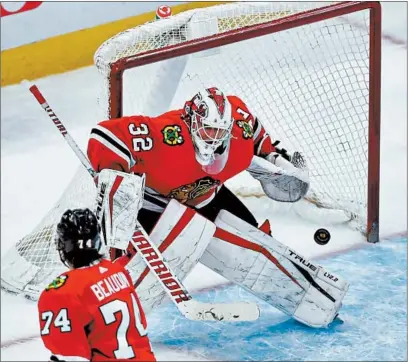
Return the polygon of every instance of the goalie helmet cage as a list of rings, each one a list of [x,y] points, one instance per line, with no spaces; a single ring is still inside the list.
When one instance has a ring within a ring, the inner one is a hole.
[[[104,93],[100,99],[109,119],[132,114],[157,115],[171,109],[180,108],[203,86],[217,86],[226,93],[239,96],[260,119],[274,140],[279,139],[290,151],[301,150],[309,163],[312,186],[307,199],[326,211],[339,210],[373,243],[379,240],[380,83],[381,75],[381,8],[378,2],[314,3],[243,3],[220,5],[187,11],[169,18],[145,24],[118,34],[104,42],[95,54],[95,64],[105,79]],[[3,256],[1,282],[4,289],[36,299],[44,286],[65,268],[61,263],[54,246],[55,227],[62,213],[69,207],[93,207],[96,192],[92,179],[81,166],[61,198],[33,231],[18,242]],[[253,190],[246,184],[242,193],[252,196]]]

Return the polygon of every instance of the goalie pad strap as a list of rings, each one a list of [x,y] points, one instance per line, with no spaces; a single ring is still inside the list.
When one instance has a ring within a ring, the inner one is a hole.
[[[336,302],[335,298],[334,298],[322,288],[320,286],[307,271],[302,268],[296,264],[292,262],[292,263],[299,271],[311,285],[317,289],[318,291],[324,295],[333,302]]]

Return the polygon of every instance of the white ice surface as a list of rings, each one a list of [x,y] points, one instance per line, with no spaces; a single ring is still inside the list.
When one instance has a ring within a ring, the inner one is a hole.
[[[27,90],[21,84],[2,88],[1,107],[1,187],[1,255],[21,237],[30,232],[55,202],[67,185],[78,165],[76,158]],[[385,43],[383,54],[381,147],[380,232],[382,237],[407,230],[407,81],[406,46],[396,46]],[[36,82],[81,147],[85,148],[90,125],[101,119],[101,111],[95,107],[90,107],[100,87],[99,79],[94,68],[90,67],[64,74],[41,79]],[[22,344],[16,344],[3,348],[10,340],[38,335],[36,304],[22,298],[8,295],[1,291],[2,360],[44,360],[49,357],[38,338]],[[325,227],[324,223],[314,224],[301,219],[275,215],[272,220],[273,236],[292,246],[305,255],[314,258],[330,252],[354,246],[365,241],[361,235],[344,226],[329,227],[333,237],[327,246],[319,246],[313,240],[313,233],[319,227]],[[225,283],[224,279],[199,264],[188,277],[185,284],[193,290]],[[159,360],[199,360],[201,355],[185,355],[162,346],[155,346]],[[245,202],[254,210],[259,219],[269,217],[269,201],[264,198],[246,198]]]

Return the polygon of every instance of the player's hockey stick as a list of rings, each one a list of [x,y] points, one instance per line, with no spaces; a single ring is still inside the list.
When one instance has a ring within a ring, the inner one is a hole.
[[[204,303],[194,300],[169,266],[162,254],[158,249],[151,241],[149,236],[139,224],[137,224],[131,241],[137,252],[145,262],[148,267],[155,275],[167,293],[170,298],[175,304],[180,312],[187,318],[193,320],[234,321],[252,321],[259,318],[259,309],[256,303],[239,302],[233,303]],[[97,177],[97,173],[93,168],[88,159],[70,135],[65,127],[48,104],[44,97],[36,85],[32,85],[29,89],[43,109],[44,109],[55,125],[59,130],[84,166],[93,178]],[[157,257],[151,258],[153,251]],[[146,258],[145,253],[151,256]]]

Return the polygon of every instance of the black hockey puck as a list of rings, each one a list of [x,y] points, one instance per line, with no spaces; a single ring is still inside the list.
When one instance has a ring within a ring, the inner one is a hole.
[[[320,245],[326,245],[330,240],[331,236],[328,230],[322,228],[320,229],[319,229],[315,232],[314,237],[315,242]]]

